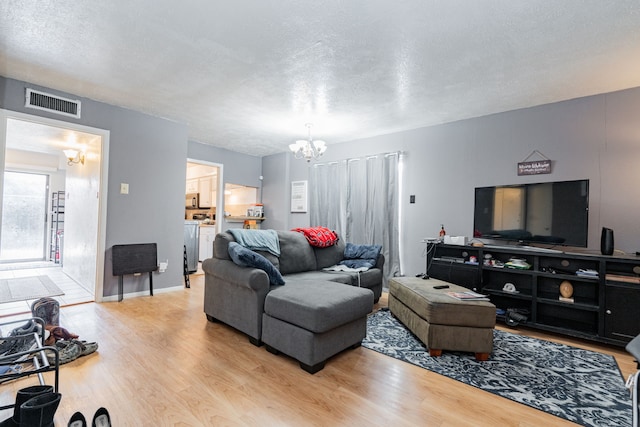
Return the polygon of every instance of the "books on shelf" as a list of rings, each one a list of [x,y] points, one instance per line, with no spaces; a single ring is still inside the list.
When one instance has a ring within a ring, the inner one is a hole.
[[[640,277],[636,276],[632,276],[619,274],[607,273],[605,277],[607,281],[612,281],[629,283],[640,284]]]
[[[466,291],[464,292],[447,292],[447,296],[448,295],[458,300],[473,301],[489,301],[488,295],[484,295],[471,291]]]
[[[580,269],[575,272],[576,276],[585,277],[598,278],[599,274],[597,270],[589,269]]]

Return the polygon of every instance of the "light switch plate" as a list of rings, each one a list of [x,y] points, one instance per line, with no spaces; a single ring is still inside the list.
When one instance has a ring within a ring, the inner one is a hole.
[[[129,184],[127,183],[121,183],[120,190],[120,194],[129,194]]]

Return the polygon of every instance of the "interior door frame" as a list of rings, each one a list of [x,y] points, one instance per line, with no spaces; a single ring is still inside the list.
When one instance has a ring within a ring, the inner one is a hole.
[[[218,168],[218,175],[216,193],[216,209],[215,230],[216,234],[221,233],[222,231],[222,225],[224,218],[224,191],[223,168],[223,164],[207,161],[189,158],[187,158],[186,163],[192,163],[204,165]]]
[[[101,148],[99,157],[100,169],[100,181],[98,199],[98,221],[96,241],[97,246],[96,255],[96,264],[94,298],[97,303],[103,301],[104,270],[106,243],[107,202],[108,186],[109,144],[110,130],[96,128],[62,120],[58,120],[4,109],[0,109],[0,195],[3,191],[5,163],[5,153],[7,142],[7,120],[12,119],[31,122],[81,132],[98,135],[101,139]],[[0,219],[2,214],[2,203],[0,203]]]

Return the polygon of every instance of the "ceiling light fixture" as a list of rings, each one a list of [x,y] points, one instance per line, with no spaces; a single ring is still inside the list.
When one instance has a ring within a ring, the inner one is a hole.
[[[71,166],[74,164],[80,163],[84,166],[85,158],[85,154],[74,149],[67,149],[63,151],[67,159],[67,165]]]
[[[294,143],[289,145],[289,149],[293,152],[295,159],[304,159],[308,162],[321,156],[326,150],[326,142],[319,140],[312,140],[311,135],[311,130],[312,124],[308,123],[305,125],[308,129],[308,140],[298,140]]]

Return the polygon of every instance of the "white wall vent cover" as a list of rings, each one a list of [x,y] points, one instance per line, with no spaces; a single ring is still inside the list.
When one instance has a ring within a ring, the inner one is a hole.
[[[32,89],[26,88],[25,107],[37,109],[76,118],[80,118],[81,112],[81,102],[78,100],[74,100],[68,99]]]

